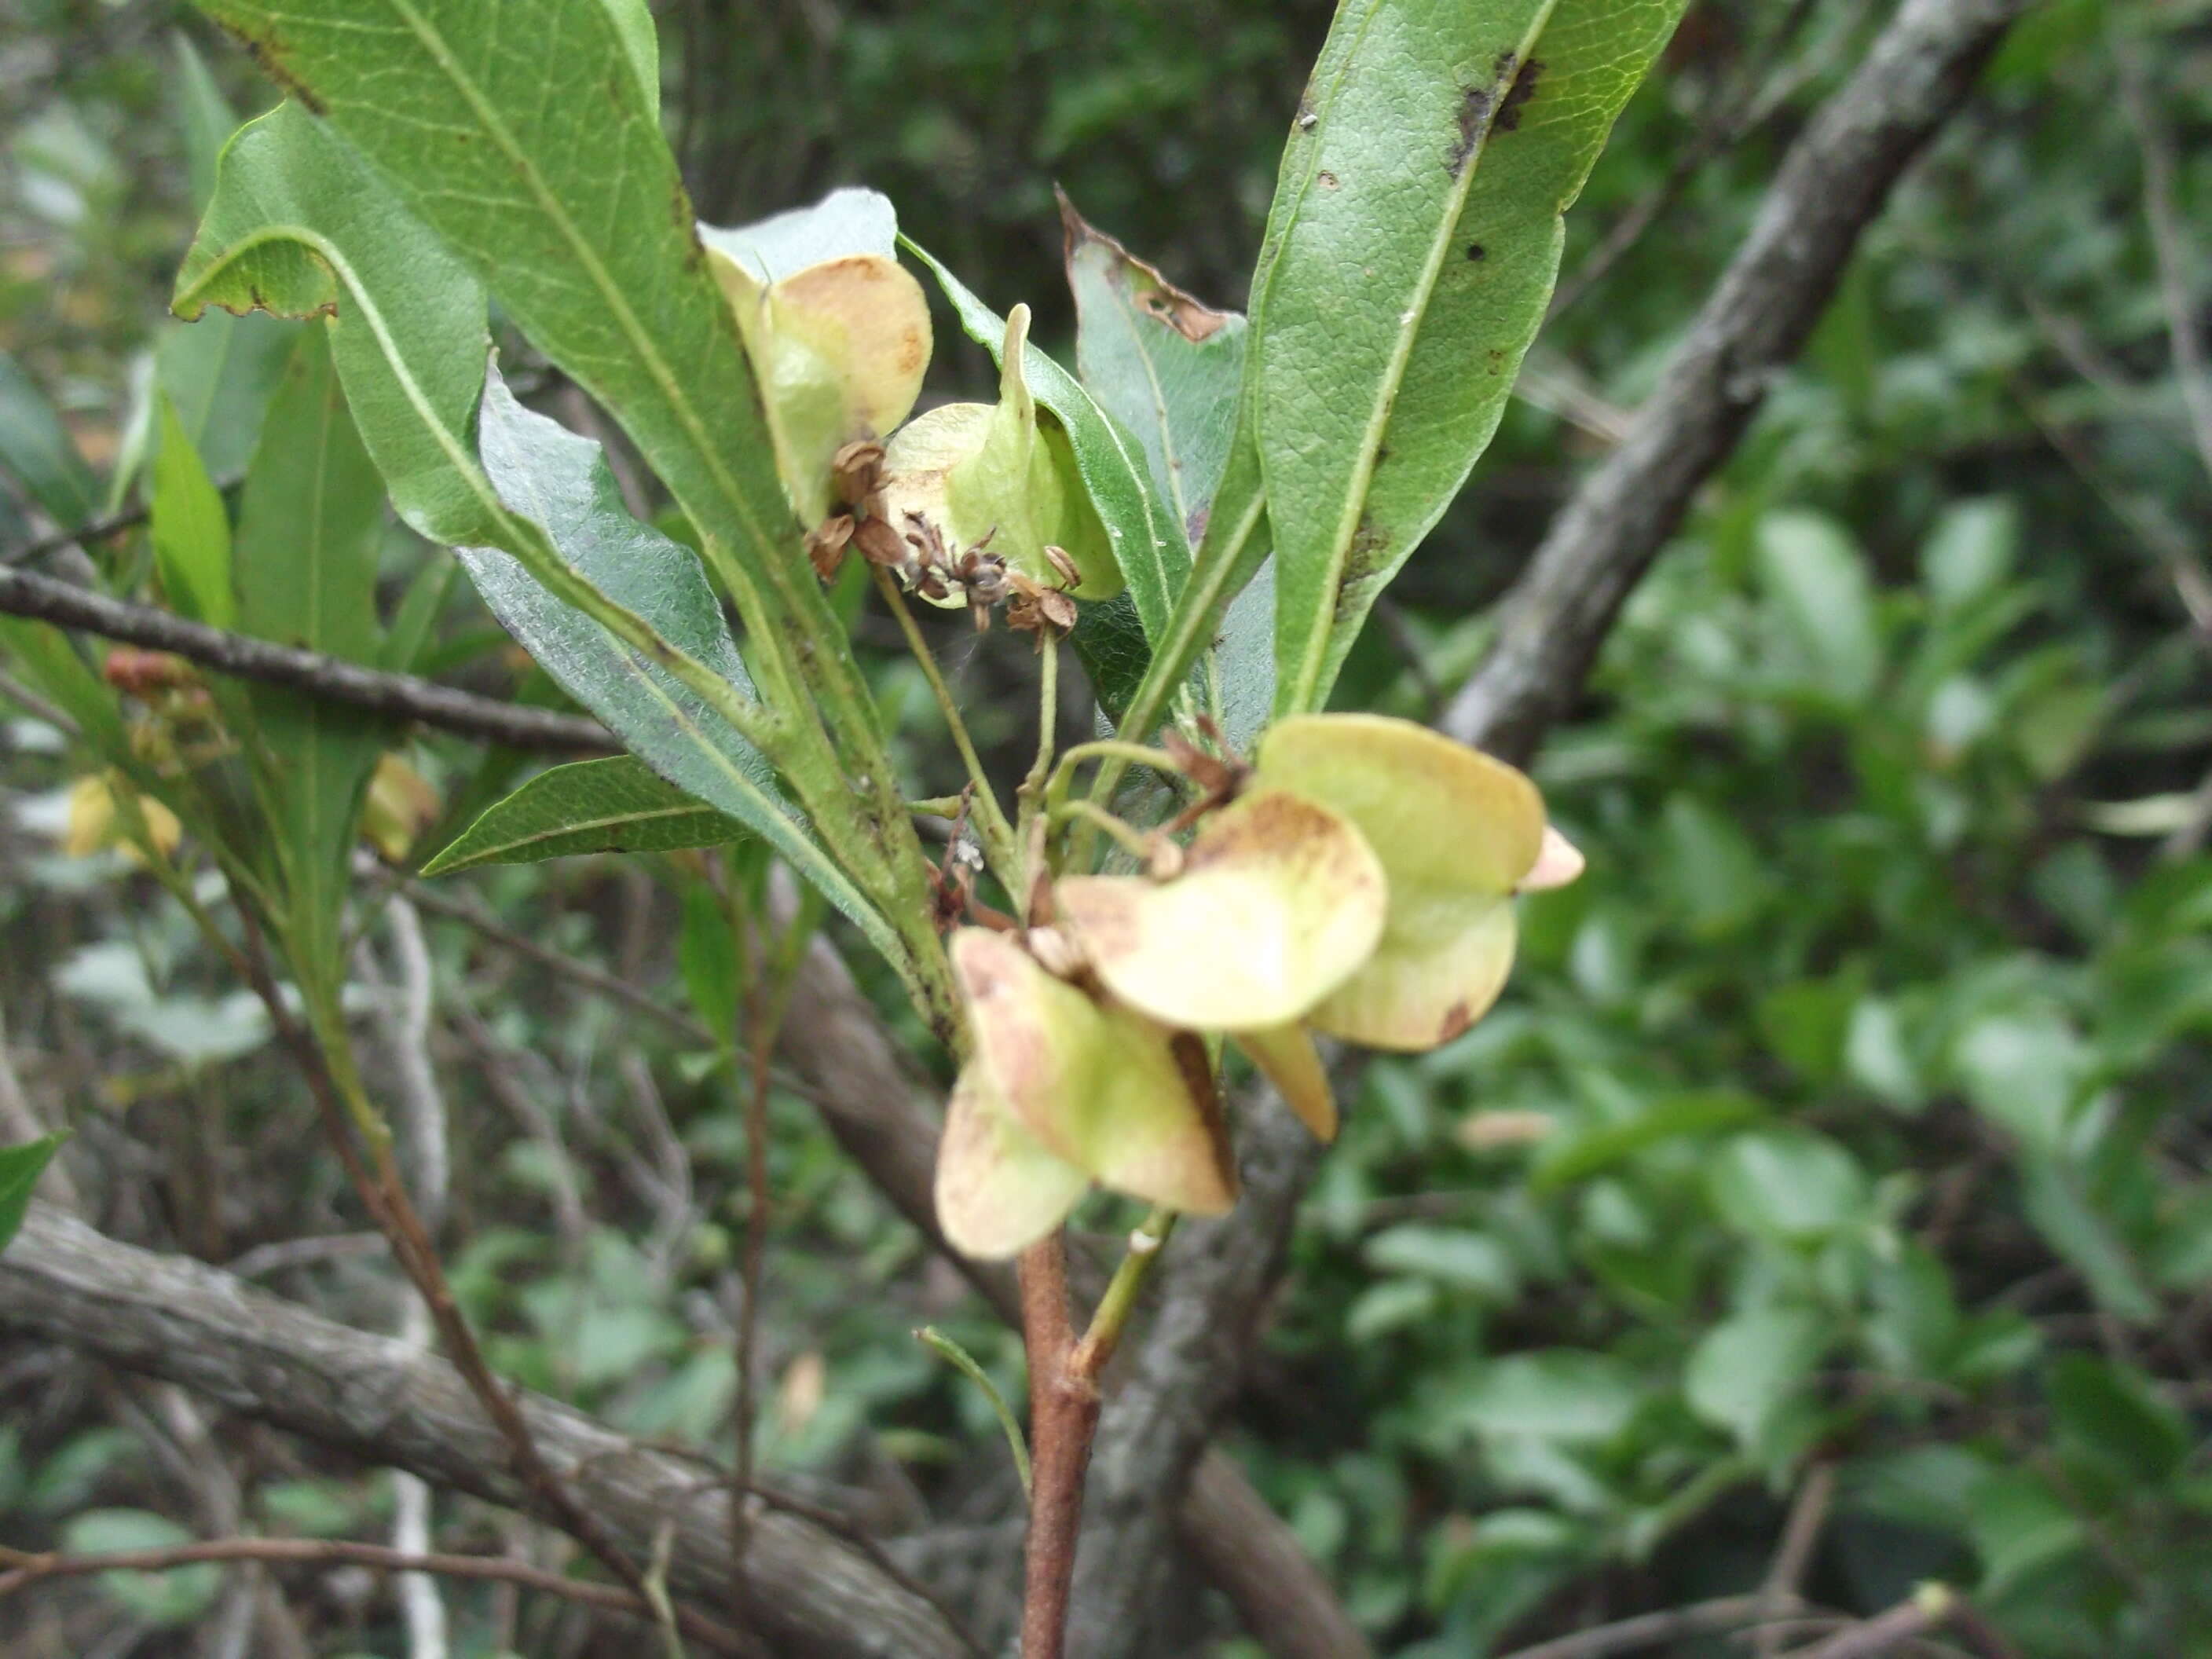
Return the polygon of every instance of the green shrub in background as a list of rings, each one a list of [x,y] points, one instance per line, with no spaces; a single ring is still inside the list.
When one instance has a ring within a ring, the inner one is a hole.
[[[2187,12],[2052,0],[2016,31],[1969,114],[1862,250],[1819,338],[1627,611],[1580,711],[1535,768],[1554,817],[1592,859],[1580,884],[1525,902],[1521,971],[1498,1013],[1433,1055],[1370,1061],[1293,1242],[1294,1279],[1229,1440],[1386,1653],[1506,1652],[1543,1634],[1756,1587],[1791,1502],[1819,1498],[1826,1521],[1801,1588],[1819,1604],[1870,1613],[1933,1577],[1961,1588],[2023,1653],[2188,1654],[2212,1638],[2203,1452],[2212,1239],[2201,1109],[2208,888],[2196,798],[2211,729],[2187,605],[2208,483],[2190,432],[2142,200],[2142,143],[2115,64],[2143,61],[2185,208],[2203,198],[2203,24]],[[689,80],[680,17],[668,16],[670,123],[709,218],[796,204],[858,179],[884,187],[956,269],[1037,300],[1045,344],[1070,337],[1048,181],[1203,296],[1229,304],[1260,234],[1279,129],[1328,20],[1297,9],[1076,6],[1016,26],[995,8],[855,17],[830,40],[793,15]],[[619,1098],[550,1139],[486,1110],[453,1277],[499,1369],[647,1435],[717,1443],[734,1391],[726,1333],[708,1295],[733,1268],[744,1200],[706,1214],[669,1199],[653,1118],[611,1050],[643,1054],[698,1193],[741,1187],[746,1145],[714,1041],[658,1036],[434,922],[440,982],[546,1099]],[[1339,703],[1428,718],[1480,653],[1492,598],[1712,279],[1801,116],[1854,64],[1883,8],[1814,4],[1773,51],[1778,8],[1696,6],[1667,71],[1632,103],[1570,228],[1568,276],[1657,191],[1680,199],[1544,333],[1496,447],[1349,658]],[[903,1336],[934,1320],[1017,1395],[1019,1346],[953,1294],[793,1094],[775,1096],[761,1458],[778,1475],[972,1518],[1005,1507],[1003,1451],[989,1406]],[[54,9],[44,40],[109,41],[23,120],[10,151],[18,219],[65,281],[8,266],[0,336],[96,440],[132,441],[121,374],[191,224],[183,155],[157,127],[144,14]],[[146,1145],[180,1099],[210,1103],[240,1166],[305,1135],[282,1072],[205,1017],[232,983],[145,880],[16,849],[6,998],[18,1051],[90,1044],[136,1058],[79,1143]],[[574,862],[485,873],[480,896],[562,953],[685,983],[702,1020],[725,1019],[741,970],[717,952],[715,919]],[[89,1548],[174,1535],[143,1450],[94,1410],[25,1409],[0,1484],[11,1541]],[[254,392],[252,323],[242,368],[196,369],[182,329],[155,349],[216,480],[244,468],[253,439],[211,411]],[[311,1534],[383,1524],[383,1488],[343,1468],[259,1484],[271,1524]],[[942,727],[910,665],[872,650],[864,665],[905,763],[940,764]],[[428,738],[412,758],[454,797],[444,835],[507,781],[462,744]],[[419,666],[446,670],[492,648],[483,613],[450,594]],[[328,1171],[257,1212],[272,1235],[327,1230],[342,1200]],[[130,1616],[190,1626],[210,1587],[188,1577],[118,1597]],[[57,787],[66,773],[20,727],[9,786]],[[948,343],[939,384],[988,399],[996,373]],[[968,663],[967,682],[1012,702],[1025,652]],[[984,708],[976,738],[1001,769],[1023,738]],[[398,537],[382,551],[388,597],[423,559]],[[368,1304],[345,1269],[285,1288]],[[649,946],[600,924],[623,907],[653,918]],[[1740,95],[1762,118],[1702,151]],[[458,1625],[489,1630],[487,1603],[454,1594]],[[374,1614],[356,1646],[402,1650]]]

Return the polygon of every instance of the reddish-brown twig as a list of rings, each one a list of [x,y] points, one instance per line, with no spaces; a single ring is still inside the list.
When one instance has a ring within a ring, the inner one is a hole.
[[[1024,1253],[1018,1262],[1024,1334],[1030,1373],[1032,1486],[1026,1552],[1021,1652],[1024,1659],[1062,1659],[1085,1480],[1101,1401],[1095,1382],[1072,1369],[1076,1341],[1069,1314],[1064,1238],[1057,1231]]]

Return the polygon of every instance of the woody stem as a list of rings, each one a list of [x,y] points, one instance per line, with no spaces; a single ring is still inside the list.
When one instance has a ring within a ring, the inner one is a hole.
[[[1018,1262],[1023,1328],[1030,1373],[1031,1486],[1020,1651],[1023,1659],[1063,1659],[1085,1479],[1101,1404],[1097,1387],[1070,1368],[1076,1345],[1068,1310],[1064,1237],[1057,1231],[1023,1253]]]
[[[1079,1341],[1074,1335],[1068,1309],[1064,1235],[1057,1231],[1022,1254],[1018,1264],[1024,1334],[1030,1367],[1031,1482],[1020,1659],[1062,1659],[1085,1477],[1101,1407],[1100,1375],[1118,1346],[1150,1268],[1176,1224],[1176,1212],[1156,1206],[1129,1237],[1128,1248]]]

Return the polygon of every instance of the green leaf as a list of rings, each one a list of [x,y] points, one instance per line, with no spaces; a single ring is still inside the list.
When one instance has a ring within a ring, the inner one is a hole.
[[[1247,739],[1257,732],[1274,700],[1273,653],[1275,610],[1270,532],[1248,398],[1241,402],[1222,479],[1209,505],[1204,537],[1193,556],[1190,575],[1170,617],[1168,629],[1152,639],[1150,661],[1126,680],[1130,688],[1116,717],[1127,737],[1149,736],[1199,657],[1227,627],[1230,613],[1241,605],[1240,628],[1233,641],[1224,641],[1224,657],[1248,658],[1256,648],[1271,659],[1264,674],[1247,673],[1224,684],[1222,700],[1225,716],[1231,688],[1240,708],[1264,690],[1266,697],[1257,716],[1240,715]],[[1259,572],[1267,570],[1266,606],[1243,602],[1261,586]],[[1102,781],[1118,775],[1111,764],[1102,771]]]
[[[1964,1027],[1953,1042],[1952,1063],[1965,1093],[1981,1115],[2012,1131],[2038,1153],[2055,1153],[2064,1143],[2074,1110],[2092,1074],[2094,1059],[2061,1009],[2047,1006],[2040,1009],[1984,1014]]]
[[[173,38],[177,66],[177,96],[191,199],[195,211],[204,211],[216,187],[221,152],[240,123],[191,40],[179,30]]]
[[[156,393],[161,443],[155,458],[149,532],[161,586],[169,605],[181,614],[216,628],[235,627],[236,607],[232,582],[232,535],[228,510],[167,396]]]
[[[2130,1481],[2153,1485],[2172,1480],[2189,1456],[2193,1439],[2188,1423],[2139,1370],[2087,1353],[2061,1354],[2053,1364],[2049,1385],[2053,1419],[2062,1432],[2091,1456],[2117,1466]]]
[[[1683,1389],[1688,1405],[1700,1419],[1734,1435],[1743,1449],[1756,1452],[1762,1448],[1767,1431],[1819,1364],[1833,1334],[1832,1323],[1811,1309],[1767,1306],[1746,1311],[1712,1328],[1698,1342],[1684,1368]]]
[[[659,63],[657,33],[647,0],[605,0],[608,11],[640,82],[647,106],[658,112],[660,96]]]
[[[1079,474],[1107,532],[1146,638],[1156,642],[1164,635],[1173,606],[1190,574],[1190,555],[1186,534],[1172,509],[1153,493],[1142,448],[1128,431],[1097,402],[1077,380],[1032,342],[1027,345],[1023,368],[1036,402],[1058,419],[1068,439]],[[1004,353],[1006,323],[954,276],[908,237],[901,245],[928,267],[950,300],[963,330],[999,362]]]
[[[700,800],[757,831],[812,884],[888,951],[897,947],[881,916],[806,836],[780,797],[772,769],[756,747],[665,668],[617,641],[592,619],[556,599],[506,551],[490,548],[464,548],[458,554],[493,612],[555,679],[616,731],[646,764]],[[543,528],[562,562],[616,602],[647,617],[666,641],[744,691],[751,686],[712,589],[690,551],[629,515],[599,446],[520,406],[495,373],[486,389],[479,422],[483,465],[501,498],[516,514]]]
[[[383,526],[384,493],[378,472],[351,420],[329,349],[319,332],[300,336],[291,367],[274,399],[242,493],[234,559],[238,627],[246,633],[362,664],[376,663],[381,651],[374,592]],[[289,689],[249,684],[257,787],[273,832],[289,908],[284,927],[295,970],[315,993],[334,997],[345,977],[341,916],[349,886],[349,863],[367,788],[380,757],[397,734],[392,722]],[[171,462],[166,443],[156,471]]]
[[[879,942],[889,935],[851,886],[796,830],[773,794],[769,766],[699,690],[702,678],[726,692],[750,687],[705,579],[691,553],[633,521],[621,507],[596,447],[523,410],[498,386],[485,413],[487,456],[480,465],[471,429],[484,382],[484,293],[473,275],[325,125],[289,103],[244,130],[226,153],[219,190],[179,277],[175,308],[189,317],[210,306],[264,307],[289,317],[324,316],[354,417],[402,517],[424,537],[454,546],[505,622],[551,668],[557,659],[577,678],[562,682],[652,763],[717,806],[759,830]],[[639,651],[565,604],[597,572],[635,628],[632,641],[653,630],[620,597],[647,608],[690,658],[695,675],[644,666]],[[567,544],[557,550],[533,509],[561,526]],[[665,757],[678,750],[691,757],[686,770]]]
[[[1757,1099],[1735,1091],[1716,1089],[1671,1096],[1656,1101],[1635,1117],[1565,1136],[1547,1137],[1531,1175],[1532,1184],[1538,1192],[1554,1191],[1609,1170],[1652,1147],[1674,1140],[1703,1137],[1754,1121],[1765,1114]]]
[[[677,944],[678,969],[695,1012],[727,1048],[736,1045],[739,1001],[744,991],[744,970],[730,917],[713,888],[702,880],[685,884],[682,896],[682,921]]]
[[[259,439],[266,413],[296,340],[294,331],[265,317],[210,316],[190,325],[167,329],[155,346],[155,385],[168,396],[210,476],[225,483],[244,471]]]
[[[2019,1159],[2022,1206],[2027,1218],[2057,1253],[2080,1273],[2100,1306],[2121,1319],[2141,1322],[2154,1319],[2160,1307],[2134,1255],[2104,1216],[2099,1213],[2082,1193],[2076,1176],[2052,1158],[2029,1152]]]
[[[1954,501],[1937,521],[1920,550],[1921,582],[1939,610],[1952,611],[1995,591],[2009,576],[2016,559],[2021,534],[2021,518],[2016,504],[2005,497],[1986,497]]]
[[[1367,1241],[1362,1250],[1362,1261],[1372,1270],[1419,1275],[1501,1304],[1510,1303],[1519,1291],[1519,1277],[1510,1255],[1495,1239],[1481,1233],[1415,1223],[1387,1228]]]
[[[489,347],[483,290],[472,274],[341,141],[296,105],[287,103],[243,129],[223,156],[218,187],[178,277],[173,308],[198,329],[219,327],[224,319],[203,314],[210,305],[244,313],[260,307],[283,318],[326,317],[331,345],[356,420],[400,516],[426,538],[445,544],[498,544],[528,534],[508,522],[477,465],[469,432]]]
[[[409,583],[390,624],[381,655],[384,667],[400,673],[414,672],[424,652],[450,592],[457,567],[441,559],[426,561]]]
[[[1205,307],[1083,218],[1062,195],[1066,268],[1078,308],[1077,361],[1085,389],[1141,444],[1155,499],[1167,504],[1193,544],[1204,545],[1216,496],[1239,433],[1238,417],[1249,329],[1244,317]],[[1194,601],[1195,580],[1180,596],[1165,639],[1179,641],[1187,627],[1194,655],[1205,637],[1218,641],[1208,659],[1200,693],[1235,747],[1248,746],[1265,721],[1274,692],[1273,577],[1248,583],[1249,569],[1239,574],[1225,614],[1218,615],[1224,590],[1212,587]],[[1141,653],[1116,662],[1102,702],[1112,714],[1125,710],[1134,693],[1127,669],[1146,667]],[[1095,684],[1100,681],[1097,646],[1079,636],[1077,644]],[[1199,611],[1186,621],[1182,611],[1194,603]]]
[[[1975,1486],[1966,1515],[1967,1528],[1984,1569],[1981,1593],[1992,1595],[2037,1568],[2044,1568],[2081,1547],[2085,1540],[2082,1523],[2045,1476],[2027,1469],[2007,1469],[1992,1474]]]
[[[428,877],[493,864],[526,863],[568,855],[619,852],[653,852],[724,844],[744,833],[744,826],[669,783],[633,757],[620,757],[564,764],[541,773],[486,811],[422,871]]]
[[[20,1228],[39,1178],[66,1139],[66,1135],[56,1133],[26,1143],[0,1148],[0,1250],[3,1250]]]
[[[84,659],[70,635],[48,624],[14,617],[0,617],[0,644],[7,647],[14,667],[76,723],[89,746],[111,764],[123,764],[131,754],[130,735],[122,718],[118,695]]]
[[[96,515],[101,501],[99,480],[81,455],[50,401],[8,352],[0,351],[0,469],[13,476],[38,506],[61,527],[74,528]]]
[[[1808,683],[1842,704],[1857,705],[1872,693],[1881,670],[1882,653],[1874,609],[1872,584],[1863,554],[1843,528],[1821,514],[1799,511],[1771,513],[1759,522],[1756,544],[1761,583],[1785,640],[1794,647]]]
[[[1448,1408],[1451,1418],[1487,1436],[1577,1443],[1607,1441],[1625,1429],[1641,1405],[1642,1393],[1630,1368],[1610,1354],[1553,1348],[1534,1353],[1514,1355],[1483,1364],[1455,1390]]]
[[[1155,497],[1169,504],[1192,543],[1203,534],[1206,514],[1226,466],[1246,355],[1247,324],[1243,315],[1211,309],[1171,284],[1157,269],[1132,255],[1119,241],[1087,223],[1063,194],[1060,202],[1066,237],[1065,262],[1078,313],[1077,366],[1085,391],[1139,440]]]
[[[1803,1242],[1816,1241],[1865,1218],[1870,1196],[1864,1172],[1849,1151],[1823,1136],[1802,1129],[1776,1129],[1738,1135],[1724,1145],[1708,1169],[1708,1188],[1716,1208],[1730,1224],[1747,1233]]]
[[[1618,112],[1671,32],[1683,0],[1354,0],[1340,10],[1287,146],[1255,293],[1256,439],[1278,557],[1278,713],[1318,709],[1375,598],[1441,514],[1496,430],[1522,357],[1541,321],[1561,258],[1563,215],[1579,192]]]
[[[409,209],[480,273],[532,339],[616,414],[704,530],[738,530],[760,558],[795,546],[734,322],[704,263],[690,210],[640,71],[636,31],[608,0],[546,0],[530,8],[526,39],[502,28],[507,14],[470,0],[336,0],[306,9],[252,0],[206,0],[202,9],[254,46],[260,62],[365,159]]]

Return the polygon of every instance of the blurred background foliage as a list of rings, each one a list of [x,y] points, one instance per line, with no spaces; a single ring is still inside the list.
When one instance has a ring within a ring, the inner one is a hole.
[[[1295,1272],[1228,1443],[1338,1584],[1382,1654],[1461,1656],[1760,1584],[1790,1513],[1819,1522],[1801,1587],[1821,1607],[1872,1612],[1932,1577],[1963,1586],[2027,1656],[2212,1652],[2212,858],[2210,433],[2193,432],[2173,360],[2212,307],[2212,6],[2197,0],[2046,0],[1860,251],[1817,339],[1627,611],[1582,706],[1536,769],[1590,874],[1527,905],[1525,957],[1498,1013],[1435,1055],[1371,1062],[1295,1241]],[[1073,330],[1050,187],[1208,301],[1240,304],[1283,131],[1328,14],[1310,0],[908,5],[669,0],[660,12],[670,127],[706,217],[735,222],[866,182],[993,304],[1031,301],[1048,343]],[[676,1018],[647,1021],[472,927],[429,912],[435,1059],[455,1145],[450,1260],[500,1365],[645,1436],[727,1445],[730,1285],[744,1210],[739,1079],[698,1026],[724,1018],[734,973],[694,861],[581,860],[473,875],[439,887],[555,952],[641,986]],[[76,1132],[64,1167],[106,1231],[226,1263],[373,1329],[394,1321],[393,1275],[353,1213],[263,1023],[168,899],[119,854],[61,851],[73,765],[62,734],[21,708],[0,753],[0,1004],[22,1094]],[[1362,641],[1339,702],[1430,716],[1480,653],[1490,600],[1638,398],[1751,218],[1783,149],[1889,10],[1873,0],[1700,0],[1571,216],[1564,295],[1497,445]],[[283,338],[270,324],[172,324],[162,306],[228,116],[268,101],[247,64],[166,3],[15,0],[0,50],[0,423],[56,407],[104,501],[131,500],[153,384],[176,398],[219,480],[242,468]],[[986,1631],[1004,1625],[1012,1477],[985,1402],[907,1335],[935,1322],[1012,1389],[1019,1351],[841,1158],[803,1100],[777,1093],[762,1437],[772,1472],[926,1551]],[[0,1349],[0,1536],[21,1547],[158,1542],[202,1523],[172,1435],[133,1388],[56,1352]],[[220,1578],[76,1585],[0,1609],[11,1653],[207,1653]],[[240,1433],[241,1502],[259,1527],[315,1536],[384,1524],[387,1484],[265,1433]],[[315,1653],[403,1652],[392,1603],[341,1573],[294,1586],[290,1613]],[[431,738],[408,756],[446,805],[404,860],[417,864],[526,762]],[[573,1620],[453,1588],[457,1653],[587,1651]],[[471,596],[453,591],[419,669],[511,692],[518,667]],[[954,647],[1000,763],[1018,770],[1024,648]],[[948,779],[942,732],[909,665],[886,649],[874,666],[923,785]],[[354,993],[373,1031],[411,969],[369,884]],[[2185,246],[2162,282],[2145,180],[2161,176]],[[935,392],[988,395],[981,353],[942,346]],[[482,1545],[515,1523],[453,1502],[441,1537]],[[0,546],[40,533],[40,501],[0,490]],[[428,555],[395,529],[386,558],[393,600]],[[1191,1650],[1238,1653],[1214,1610]]]

